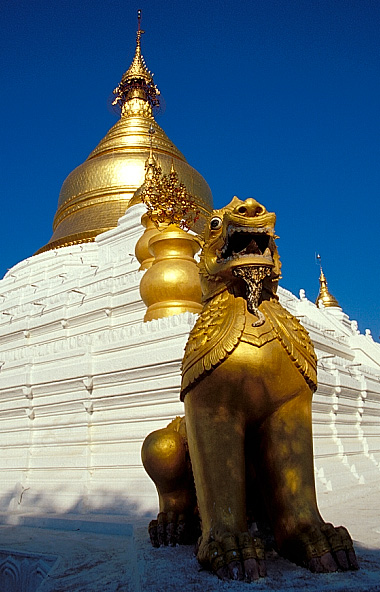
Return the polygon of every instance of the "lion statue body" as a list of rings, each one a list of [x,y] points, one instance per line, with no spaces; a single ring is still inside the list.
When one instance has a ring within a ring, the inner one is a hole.
[[[312,393],[316,388],[316,357],[308,334],[298,321],[280,305],[276,292],[280,268],[274,233],[275,216],[252,198],[242,201],[235,197],[229,205],[212,213],[206,231],[199,265],[204,307],[189,337],[183,360],[181,396],[185,406],[185,418],[175,420],[168,427],[150,434],[144,442],[142,456],[145,468],[156,484],[159,493],[160,513],[150,526],[151,539],[154,546],[187,542],[196,536],[200,516],[201,532],[197,547],[197,556],[200,563],[223,579],[245,579],[250,581],[266,574],[262,535],[270,529],[276,550],[285,557],[316,572],[329,572],[341,569],[358,569],[350,535],[344,527],[335,527],[323,521],[317,507],[314,478],[311,405]]]

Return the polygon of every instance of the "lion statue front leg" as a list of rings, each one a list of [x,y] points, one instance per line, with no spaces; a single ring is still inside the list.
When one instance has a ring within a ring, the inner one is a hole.
[[[250,581],[266,575],[263,544],[258,537],[252,537],[248,531],[246,506],[245,461],[245,418],[238,406],[229,408],[222,404],[219,397],[222,393],[218,390],[217,395],[208,400],[208,393],[204,399],[204,388],[195,387],[185,399],[185,410],[190,451],[196,488],[199,511],[201,516],[202,534],[198,547],[197,557],[202,566],[214,572],[222,579],[246,579]],[[214,399],[218,399],[217,407],[213,408]]]
[[[315,489],[311,421],[311,392],[305,387],[304,391],[282,405],[261,424],[259,431],[259,440],[258,453],[259,465],[258,472],[266,507],[273,529],[278,550],[286,558],[315,572],[331,572],[358,568],[351,538],[344,527],[335,528],[330,524],[324,522],[318,510]]]

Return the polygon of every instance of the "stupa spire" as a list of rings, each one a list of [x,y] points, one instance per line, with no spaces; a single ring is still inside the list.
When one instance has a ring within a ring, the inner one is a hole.
[[[317,257],[320,268],[320,279],[319,277],[320,289],[316,300],[316,304],[319,308],[322,302],[323,307],[336,307],[340,308],[339,304],[335,297],[329,292],[326,278],[322,268],[321,261],[321,257],[318,253]]]
[[[147,114],[152,115],[152,107],[158,107],[160,91],[158,89],[153,80],[153,74],[148,70],[141,52],[141,35],[145,33],[141,28],[141,10],[137,10],[138,24],[136,36],[136,47],[134,57],[128,70],[124,73],[120,82],[113,92],[116,96],[112,105],[120,104],[122,111],[122,116],[136,115],[138,112],[143,110]]]
[[[96,236],[117,226],[118,219],[124,215],[128,206],[138,201],[138,191],[144,182],[147,162],[149,169],[149,177],[152,177],[158,160],[163,173],[168,175],[173,160],[180,180],[192,194],[203,221],[212,207],[212,197],[210,189],[201,175],[187,163],[186,159],[153,118],[153,108],[159,105],[159,92],[153,81],[153,74],[147,69],[141,53],[141,12],[139,10],[135,53],[132,62],[115,91],[114,103],[121,107],[121,117],[94,149],[85,161],[72,171],[63,183],[53,224],[53,235],[47,244],[41,248],[38,252],[94,241]],[[155,139],[153,152],[153,133]]]

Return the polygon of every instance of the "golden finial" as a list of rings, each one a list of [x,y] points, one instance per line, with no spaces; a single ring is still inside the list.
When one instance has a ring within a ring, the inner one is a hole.
[[[319,293],[316,300],[316,306],[321,307],[321,302],[324,307],[336,307],[340,308],[339,304],[335,297],[329,292],[326,278],[323,271],[321,263],[321,256],[318,254],[316,255],[320,269],[320,276],[319,280],[320,284],[320,288]]]
[[[145,165],[145,180],[139,191],[139,197],[148,210],[142,217],[142,223],[146,230],[136,245],[135,253],[141,265],[140,270],[147,270],[140,282],[140,295],[147,307],[144,322],[186,312],[199,313],[201,309],[201,290],[197,265],[193,257],[201,246],[196,237],[184,231],[190,229],[199,217],[199,211],[192,196],[180,182],[173,161],[168,175],[162,174],[162,169],[153,154],[153,136],[155,132],[155,127],[151,124],[149,129],[150,143],[150,153]]]
[[[129,68],[124,74],[119,85],[115,88],[113,92],[116,96],[112,104],[114,105],[118,104],[123,108],[126,103],[133,99],[139,99],[147,102],[150,108],[159,106],[159,98],[160,92],[153,81],[153,74],[148,70],[141,52],[141,35],[145,33],[141,28],[141,10],[137,11],[138,25],[136,36],[136,44],[135,55]],[[130,114],[128,110],[124,110],[124,114]]]
[[[157,226],[162,225],[174,224],[183,229],[190,229],[199,218],[200,211],[196,209],[196,205],[192,195],[188,192],[184,184],[180,183],[173,161],[169,175],[162,174],[161,167],[153,155],[152,144],[152,133],[151,135],[151,142],[150,155],[146,163],[146,172],[145,179],[140,196],[142,202],[146,205],[148,216],[154,221]]]
[[[138,23],[138,30],[137,32],[138,40],[141,35],[141,34],[145,32],[146,31],[141,30],[141,17],[142,13],[141,9],[138,9],[137,13]]]

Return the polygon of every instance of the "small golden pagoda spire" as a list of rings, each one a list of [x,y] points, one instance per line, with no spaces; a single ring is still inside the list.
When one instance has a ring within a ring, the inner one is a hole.
[[[151,139],[150,153],[145,165],[146,171],[145,180],[140,189],[139,196],[148,210],[142,217],[142,223],[146,230],[136,245],[136,255],[141,265],[140,270],[147,270],[140,282],[140,294],[147,308],[144,318],[145,322],[186,312],[199,313],[201,309],[201,289],[198,269],[194,257],[200,247],[200,243],[195,236],[184,231],[190,229],[199,217],[199,211],[193,198],[184,185],[180,183],[173,161],[168,175],[163,174],[159,163],[154,156]],[[153,129],[150,133],[152,139]]]
[[[321,302],[324,307],[336,307],[340,308],[339,304],[335,297],[329,292],[328,287],[327,281],[322,268],[321,263],[321,257],[318,253],[317,258],[319,263],[320,269],[320,276],[319,280],[320,284],[320,288],[319,293],[316,300],[316,305],[321,308]]]
[[[125,81],[142,78],[148,83],[153,83],[153,74],[148,70],[141,52],[141,35],[145,33],[145,31],[141,29],[141,10],[138,10],[138,27],[136,39],[136,48],[134,57],[132,62],[129,68],[125,73],[121,79]]]
[[[148,70],[141,52],[141,36],[144,32],[141,28],[141,10],[138,10],[138,27],[136,41],[136,48],[134,57],[130,66],[123,76],[119,85],[115,88],[113,92],[116,96],[112,104],[114,105],[119,104],[122,109],[122,115],[131,115],[136,113],[138,104],[138,100],[148,103],[151,112],[151,107],[159,107],[159,98],[160,92],[153,81],[153,74]],[[133,101],[130,105],[127,104]]]

